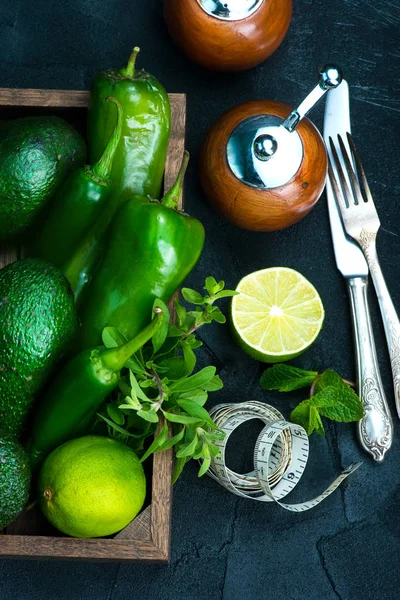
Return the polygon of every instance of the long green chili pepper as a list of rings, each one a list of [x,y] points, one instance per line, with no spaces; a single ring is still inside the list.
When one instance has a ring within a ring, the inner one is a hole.
[[[30,457],[32,468],[37,469],[52,450],[68,440],[87,433],[87,429],[93,422],[96,413],[109,395],[117,386],[120,379],[122,369],[127,360],[141,348],[154,334],[162,324],[164,314],[161,308],[154,307],[154,319],[133,339],[122,346],[110,349],[102,347],[83,351],[71,359],[61,370],[50,385],[46,392],[40,405],[33,425],[32,434],[27,447]]]
[[[113,112],[117,114],[115,125],[104,151],[96,164],[92,166],[87,165],[72,172],[58,191],[46,214],[43,226],[33,242],[31,253],[53,263],[65,272],[70,259],[89,230],[104,210],[111,198],[111,172],[116,151],[121,137],[123,112],[120,102],[113,97],[109,97],[106,102],[115,104],[116,108],[112,107]]]
[[[196,264],[201,254],[205,235],[203,226],[200,222],[177,209],[189,156],[186,152],[176,183],[161,201],[154,201],[144,196],[135,196],[125,202],[116,214],[107,233],[107,249],[92,278],[85,290],[78,308],[82,323],[81,332],[81,347],[86,348],[98,344],[101,339],[101,332],[105,326],[114,326],[129,339],[142,329],[146,323],[155,299],[159,298],[167,302]]]

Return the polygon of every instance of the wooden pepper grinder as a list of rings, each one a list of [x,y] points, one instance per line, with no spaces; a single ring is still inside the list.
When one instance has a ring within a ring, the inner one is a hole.
[[[333,65],[326,65],[320,72],[319,83],[295,110],[283,103],[274,101],[250,101],[233,108],[226,113],[212,126],[204,141],[200,158],[200,176],[203,188],[210,201],[229,221],[242,228],[257,231],[271,231],[283,229],[302,219],[316,204],[325,186],[327,167],[327,156],[324,143],[318,129],[305,116],[326,93],[341,84],[342,76],[340,69]]]
[[[192,60],[211,70],[224,71],[238,71],[248,69],[262,62],[276,50],[286,35],[292,17],[292,0],[164,0],[164,9],[165,19],[171,36],[175,41]]]

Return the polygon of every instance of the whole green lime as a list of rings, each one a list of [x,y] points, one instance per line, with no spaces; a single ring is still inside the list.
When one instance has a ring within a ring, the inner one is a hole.
[[[132,521],[142,508],[146,493],[146,482],[143,468],[136,454],[126,445],[110,438],[98,436],[85,436],[65,443],[51,453],[44,463],[39,476],[39,502],[44,515],[60,531],[74,537],[101,537],[113,534],[121,530]]]

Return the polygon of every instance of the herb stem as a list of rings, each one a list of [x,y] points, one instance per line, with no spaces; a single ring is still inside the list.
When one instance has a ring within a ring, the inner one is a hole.
[[[354,389],[356,388],[356,383],[343,377],[342,378],[343,382],[346,384],[350,387]]]
[[[161,379],[158,374],[155,370],[151,370],[150,373],[151,374],[154,381],[156,382],[159,393],[159,398],[157,402],[153,405],[153,410],[157,411],[158,410],[160,409],[165,399],[165,391],[163,387]]]
[[[183,338],[184,339],[185,339],[195,332],[206,323],[206,320],[209,316],[207,309],[207,305],[203,305],[204,313],[202,316],[202,318],[200,322],[194,324],[185,334]]]
[[[311,386],[309,396],[312,397],[315,393],[315,389],[317,384],[320,377],[319,374],[314,380]]]

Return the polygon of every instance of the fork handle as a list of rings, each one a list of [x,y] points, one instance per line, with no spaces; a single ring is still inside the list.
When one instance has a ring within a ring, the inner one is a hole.
[[[386,452],[391,446],[393,438],[393,424],[383,387],[380,375],[367,297],[368,281],[366,277],[356,277],[348,280],[348,285],[351,305],[357,364],[357,385],[361,401],[364,408],[364,416],[358,423],[358,437],[363,448],[372,455],[376,461],[383,461]]]
[[[379,262],[376,249],[376,234],[363,230],[358,240],[362,248],[368,263],[379,303],[390,357],[393,379],[396,409],[400,418],[400,324],[399,319],[384,278]]]

